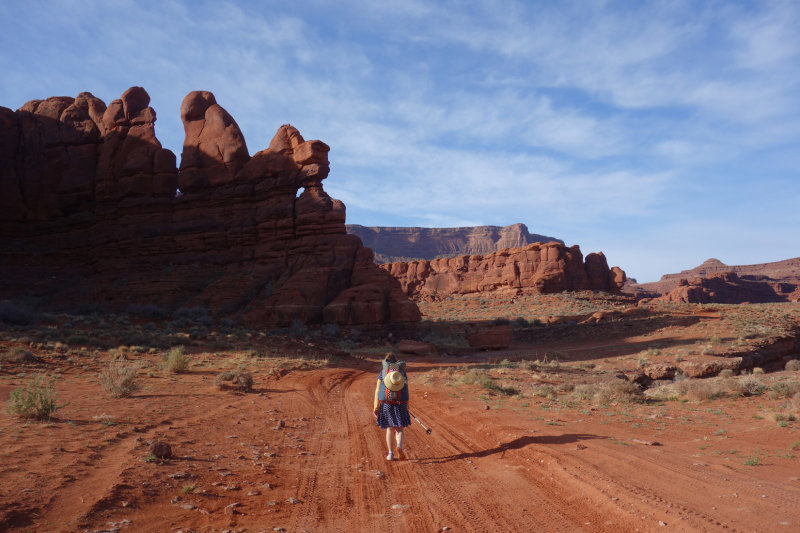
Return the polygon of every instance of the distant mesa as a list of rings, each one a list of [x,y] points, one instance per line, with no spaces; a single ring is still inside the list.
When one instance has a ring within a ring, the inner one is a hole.
[[[800,301],[800,284],[761,279],[749,279],[741,278],[734,272],[724,272],[696,278],[690,280],[684,279],[679,280],[678,286],[661,296],[657,300],[692,303],[722,303],[731,304]]]
[[[674,274],[666,274],[657,282],[641,284],[627,284],[623,289],[636,293],[639,297],[656,298],[660,300],[693,303],[758,303],[800,301],[800,257],[776,262],[750,265],[729,266],[714,258],[707,260],[697,267]]]
[[[292,125],[281,125],[267,148],[251,156],[238,125],[209,91],[193,91],[184,99],[180,111],[186,135],[179,169],[174,154],[162,147],[155,134],[156,113],[144,88],[132,87],[108,105],[90,93],[30,101],[16,111],[0,107],[0,294],[9,297],[31,295],[62,306],[91,301],[116,310],[134,304],[151,304],[169,308],[202,306],[215,315],[234,317],[251,324],[288,324],[297,319],[305,323],[376,324],[413,322],[420,318],[416,305],[405,297],[398,282],[374,264],[371,251],[345,229],[345,205],[326,194],[321,183],[329,174],[328,145],[318,140],[306,141]]]
[[[504,249],[521,248],[533,243],[564,242],[555,238],[537,234],[531,234],[525,224],[518,223],[508,226],[484,226],[441,228],[409,227],[369,227],[352,224],[346,226],[348,233],[358,236],[364,244],[372,249],[375,254],[375,261],[379,263],[418,260],[431,260],[444,257],[455,257],[463,255],[484,255]]]

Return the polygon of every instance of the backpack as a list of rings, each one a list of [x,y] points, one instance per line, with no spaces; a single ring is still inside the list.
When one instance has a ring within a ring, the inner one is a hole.
[[[378,399],[384,401],[403,402],[407,402],[409,398],[408,384],[405,369],[406,363],[403,361],[399,361],[395,363],[390,363],[384,360],[382,364],[382,370],[380,374],[380,386]],[[383,380],[388,373],[393,371],[397,371],[401,373],[406,380],[405,386],[399,391],[392,391],[385,387]]]

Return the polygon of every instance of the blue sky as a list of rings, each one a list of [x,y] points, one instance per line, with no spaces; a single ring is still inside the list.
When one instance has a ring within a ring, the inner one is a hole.
[[[242,127],[251,154],[266,147],[280,124],[293,123],[307,139],[320,139],[331,145],[331,174],[324,184],[329,194],[346,202],[348,222],[366,225],[443,226],[527,224],[530,230],[580,245],[584,253],[603,250],[609,261],[642,282],[695,266],[711,256],[729,264],[750,264],[800,257],[800,2],[666,2],[378,1],[169,1],[10,1],[0,3],[0,105],[16,109],[29,100],[89,91],[108,103],[133,84],[145,87],[158,114],[156,132],[163,145],[180,154],[183,138],[178,106],[190,90],[210,90]]]

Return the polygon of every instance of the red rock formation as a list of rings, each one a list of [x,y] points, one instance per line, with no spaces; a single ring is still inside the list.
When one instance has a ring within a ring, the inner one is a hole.
[[[794,258],[776,262],[750,265],[727,265],[716,259],[712,258],[707,260],[697,267],[674,274],[666,274],[657,282],[637,284],[632,283],[624,288],[637,293],[660,295],[668,293],[677,287],[680,281],[702,277],[709,277],[715,274],[721,274],[732,272],[736,274],[741,278],[745,280],[795,284],[800,284],[800,258]]]
[[[609,270],[603,253],[588,254],[585,264],[579,246],[566,247],[563,243],[536,243],[520,248],[502,250],[485,256],[477,255],[427,261],[400,262],[380,265],[400,282],[404,292],[414,299],[499,290],[522,290],[537,293],[551,293],[566,290],[593,290],[617,291],[626,278],[624,272],[618,268]]]
[[[374,250],[376,262],[385,263],[426,259],[430,260],[443,257],[455,257],[463,255],[484,255],[504,249],[520,248],[536,242],[562,242],[554,238],[530,233],[524,224],[519,223],[503,227],[495,226],[485,226],[450,228],[392,227],[366,227],[358,225],[346,225],[348,232],[359,237],[365,245]]]
[[[800,285],[788,283],[749,280],[740,278],[735,272],[714,273],[708,277],[700,277],[690,280],[680,279],[676,288],[656,299],[662,301],[693,303],[725,303],[730,304],[800,301]]]
[[[0,108],[0,295],[39,295],[54,303],[71,304],[87,300],[122,309],[132,303],[161,305],[167,308],[201,306],[220,316],[239,316],[251,324],[287,324],[293,320],[347,324],[375,324],[419,320],[419,309],[403,295],[397,282],[372,262],[372,252],[345,230],[345,206],[325,193],[321,181],[329,174],[328,146],[320,141],[306,141],[294,127],[282,125],[268,147],[250,157],[239,127],[209,92],[190,92],[180,108],[186,134],[180,172],[175,167],[175,155],[161,147],[154,133],[155,114],[145,90],[135,86],[107,106],[89,93],[30,102],[17,111]]]

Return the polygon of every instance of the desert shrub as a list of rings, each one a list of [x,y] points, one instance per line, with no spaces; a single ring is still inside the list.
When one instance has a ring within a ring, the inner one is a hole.
[[[290,323],[288,332],[289,336],[293,338],[299,338],[305,336],[307,332],[307,327],[300,319],[295,319]]]
[[[460,380],[462,383],[469,384],[476,384],[488,390],[507,395],[513,395],[518,394],[518,390],[512,387],[503,386],[495,382],[495,381],[485,370],[473,369],[463,375]]]
[[[788,361],[785,366],[785,370],[790,371],[796,371],[800,370],[800,360],[796,359],[795,359]]]
[[[753,396],[762,394],[766,388],[766,387],[760,379],[754,375],[751,374],[742,376],[733,382],[733,388],[735,392],[744,396]]]
[[[800,393],[796,393],[792,398],[791,402],[792,408],[798,411],[800,411]]]
[[[485,388],[490,388],[493,379],[483,370],[472,369],[462,375],[459,381],[462,383],[470,385],[472,384],[476,384]]]
[[[12,325],[27,325],[35,323],[38,319],[37,313],[25,305],[19,304],[6,300],[0,302],[0,322]]]
[[[593,399],[595,395],[597,388],[596,386],[588,384],[578,384],[573,390],[571,394],[572,398],[577,401],[585,401]]]
[[[87,335],[81,334],[73,334],[68,336],[66,340],[67,344],[74,345],[87,345],[90,343],[90,339]]]
[[[31,363],[36,361],[36,360],[31,351],[23,347],[14,347],[0,355],[0,361],[18,363]]]
[[[248,392],[252,389],[253,379],[251,373],[242,368],[240,368],[234,371],[228,371],[220,373],[215,379],[216,386],[221,390],[228,388],[232,388],[240,390],[244,392]]]
[[[686,394],[690,399],[704,401],[727,396],[727,387],[720,380],[712,379],[702,379],[700,380],[691,380],[687,381]]]
[[[11,392],[7,406],[7,411],[14,416],[25,419],[36,419],[40,420],[50,418],[51,414],[67,404],[58,405],[57,400],[57,395],[52,381],[46,381],[43,376],[37,375],[30,381],[24,389],[17,389]]]
[[[105,308],[100,304],[92,302],[79,302],[75,307],[75,312],[80,315],[94,315],[98,320],[100,315],[105,312]]]
[[[207,310],[203,307],[198,306],[194,307],[188,308],[181,307],[176,310],[173,315],[178,323],[182,324],[182,327],[187,327],[188,323],[193,323],[208,327],[212,327],[214,323],[213,319],[209,316]]]
[[[139,317],[163,320],[170,314],[164,308],[154,304],[130,304],[126,309],[126,313]]]
[[[723,379],[728,379],[733,378],[734,374],[733,370],[731,369],[722,369],[718,375],[718,376]]]
[[[618,402],[624,403],[641,401],[643,397],[642,391],[637,384],[626,380],[619,379],[615,379],[608,382],[598,389],[595,395],[595,400],[601,404],[606,404]]]
[[[208,331],[205,327],[199,326],[194,326],[189,329],[189,334],[190,338],[194,340],[206,338],[208,335]]]
[[[221,327],[229,330],[232,329],[236,329],[239,327],[239,323],[236,321],[232,319],[228,318],[224,318],[219,321],[219,323]]]
[[[322,328],[322,334],[326,336],[335,338],[339,336],[341,331],[340,332],[340,327],[336,324],[324,324]]]
[[[770,389],[769,396],[774,399],[779,398],[789,398],[800,392],[800,382],[792,381],[781,381],[773,383]]]
[[[523,329],[529,327],[530,324],[529,324],[528,320],[523,317],[518,317],[514,320],[513,324],[515,327]]]
[[[183,346],[176,346],[169,350],[165,357],[166,361],[165,365],[167,370],[172,373],[180,373],[184,372],[188,369],[190,362],[190,357],[186,354]]]
[[[510,324],[510,320],[508,318],[502,317],[498,317],[493,320],[493,325],[497,326],[506,325]]]
[[[573,391],[575,389],[575,385],[572,383],[568,382],[564,382],[560,384],[559,384],[556,390],[559,392],[564,393]]]
[[[764,372],[763,368],[759,367],[754,367],[752,370],[752,374],[755,375],[763,375],[764,373]]]
[[[140,385],[137,380],[137,375],[139,370],[139,366],[120,360],[118,361],[113,361],[100,371],[98,377],[101,384],[110,394],[113,397],[118,398],[131,396],[140,389]]]
[[[533,394],[538,397],[546,398],[550,399],[555,398],[556,394],[554,387],[550,385],[544,384],[546,385],[538,385],[533,387]]]

